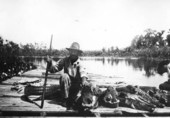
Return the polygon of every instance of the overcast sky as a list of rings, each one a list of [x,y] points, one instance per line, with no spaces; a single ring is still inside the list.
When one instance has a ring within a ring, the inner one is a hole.
[[[157,30],[168,30],[170,27],[170,0],[0,0],[0,35],[5,39],[11,40],[15,42],[24,44],[29,43],[41,43],[49,45],[51,36],[53,33],[53,48],[60,49],[64,48],[69,47],[71,43],[75,41],[79,43],[82,50],[98,50],[104,47],[118,46],[119,48],[123,48],[129,46],[131,42],[135,35],[140,34],[146,29],[149,28]]]

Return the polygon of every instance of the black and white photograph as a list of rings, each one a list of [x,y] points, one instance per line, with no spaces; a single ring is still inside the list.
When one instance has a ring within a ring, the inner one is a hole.
[[[170,117],[170,0],[0,0],[0,117]]]

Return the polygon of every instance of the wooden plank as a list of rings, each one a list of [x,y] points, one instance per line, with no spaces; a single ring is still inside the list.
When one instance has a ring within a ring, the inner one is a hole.
[[[4,111],[5,109],[19,111],[29,111],[30,108],[32,110],[35,111],[43,110],[39,108],[39,106],[41,103],[40,99],[39,101],[29,102],[24,98],[23,97],[19,98],[13,98],[5,97],[7,98],[3,97],[3,99],[1,96],[0,101],[0,105],[1,111]],[[58,111],[63,110],[67,109],[66,108],[62,106],[61,107],[61,103],[54,100],[45,100],[44,110],[60,110]],[[19,109],[12,109],[14,106],[14,108],[16,107]]]
[[[23,77],[27,77],[31,78],[35,77],[40,78],[45,78],[45,74],[43,73],[45,73],[45,69],[37,69],[29,71],[28,71],[22,74],[21,76]],[[61,76],[62,71],[54,74],[50,74],[49,72],[48,78],[53,79],[59,79]]]
[[[25,101],[21,98],[7,98],[9,97],[3,98],[1,96],[0,101],[1,111],[9,109],[17,111],[23,111],[28,110],[28,112],[31,107],[31,110],[36,111],[42,110],[38,107],[38,106],[33,103],[32,103]],[[132,113],[148,113],[150,112],[139,110],[133,109],[125,107],[112,108],[108,108],[100,107],[94,110],[91,111],[96,112],[106,112],[110,113],[114,111],[114,110],[118,110],[127,112]],[[55,108],[55,111],[60,110],[58,111],[63,110],[67,109],[59,104],[60,102],[53,100],[45,100],[45,104],[43,109],[46,110],[54,110]],[[156,108],[154,112],[152,113],[170,113],[170,107],[167,107],[163,108]],[[42,101],[36,101],[35,103],[40,105],[40,102]],[[14,107],[18,107],[18,109],[11,109]]]
[[[11,91],[11,87],[13,86],[9,85],[0,85],[0,97],[8,96],[11,97],[19,97],[23,94],[18,94],[17,91]]]
[[[31,114],[36,113],[40,113],[45,112],[46,114],[53,113],[57,114],[61,113],[65,114],[74,113],[78,115],[78,111],[74,110],[66,110],[66,108],[58,107],[56,105],[52,107],[45,107],[42,109],[38,108],[40,107],[35,107],[21,106],[23,107],[12,106],[8,107],[4,106],[1,110],[2,114],[4,112],[26,112]],[[152,115],[156,116],[159,116],[163,114],[165,115],[169,115],[169,112],[160,112],[152,113],[144,111],[136,110],[128,108],[122,108],[118,107],[120,108],[98,108],[94,110],[91,110],[92,113],[98,113],[105,115],[110,115],[114,116],[115,115],[122,116],[129,115],[133,116],[140,115],[144,115],[149,116],[147,115],[154,116]]]
[[[21,76],[24,77],[30,77],[33,78],[31,77],[44,78],[45,76],[45,69],[36,69],[34,70],[28,71],[22,74]],[[113,79],[117,78],[118,79],[123,78],[125,77],[110,76],[105,76],[91,73],[87,73],[88,77],[92,80],[96,80],[96,79],[104,81],[103,80],[103,79],[112,80],[113,82]],[[59,79],[60,78],[62,73],[64,72],[62,71],[55,73],[49,73],[48,76],[49,74],[48,78],[55,79]]]
[[[35,113],[39,115],[44,113],[47,114],[64,115],[62,116],[67,115],[69,116],[75,114],[73,115],[78,115],[77,112],[78,111],[67,111],[65,107],[61,106],[61,103],[55,99],[45,100],[44,108],[42,109],[39,108],[39,106],[41,101],[40,100],[33,102],[29,102],[24,98],[23,93],[19,94],[18,95],[17,91],[11,91],[11,88],[13,83],[21,80],[26,81],[32,79],[36,79],[36,75],[38,77],[42,80],[42,83],[44,79],[42,75],[43,70],[33,70],[31,71],[30,71],[23,76],[19,77],[14,77],[3,82],[0,86],[0,111],[4,113],[12,113],[17,114],[17,112],[22,113],[20,114],[21,116],[23,111],[24,112],[28,115],[30,113],[32,113],[33,116]],[[121,111],[128,114],[144,114],[141,116],[144,116],[156,114],[170,114],[170,107],[160,108],[156,108],[154,112],[152,113],[146,112],[148,111],[144,111],[128,108],[123,107],[113,108],[106,108],[100,107],[91,111],[94,113],[98,113],[110,115],[120,115],[121,113]],[[89,80],[95,83],[96,83],[102,87],[113,86],[123,86],[127,85],[123,83],[121,84],[115,84],[116,81],[113,81],[111,76],[108,80],[109,81],[104,81],[105,77],[105,76],[96,75],[94,74],[90,74],[91,80]],[[52,79],[55,78],[55,75],[51,74],[51,78],[48,79],[48,84],[55,84],[59,85],[59,80],[57,79]],[[40,96],[30,96],[30,99],[34,99]]]
[[[118,85],[114,84],[118,81],[116,80],[119,79],[121,81],[120,79],[124,77],[109,76],[105,76],[89,73],[88,74],[89,80],[92,84],[93,83],[97,85],[100,85],[100,87],[104,87],[104,88],[109,86],[125,86],[125,83],[123,83],[120,85],[120,84]],[[43,80],[45,76],[43,73],[46,71],[42,69],[34,69],[36,70],[32,70],[27,72],[23,74],[22,73],[22,77],[31,78],[39,78]],[[54,73],[49,73],[48,78],[48,82],[52,81],[53,79],[55,80],[59,80],[60,77],[62,72],[63,71],[56,73],[52,74]],[[116,78],[118,79],[115,79]]]
[[[21,79],[21,77],[13,77],[7,80],[2,82],[1,84],[4,85],[13,85],[14,82],[22,80]]]
[[[37,111],[30,109],[29,109],[26,111],[22,111],[22,109],[20,109],[16,108],[18,107],[9,107],[11,108],[7,107],[9,108],[3,108],[2,113],[3,115],[7,115],[5,114],[8,113],[15,115],[17,114],[18,115],[20,114],[22,117],[25,113],[28,117],[28,114],[30,114],[34,116],[88,116],[89,114],[88,115],[85,111],[85,113],[79,112],[76,110],[68,110],[64,109],[60,110],[56,110],[55,108],[51,109],[45,109],[35,110]],[[113,109],[112,111],[108,112],[109,111],[105,112],[105,110],[101,110],[103,109],[97,111],[93,110],[90,112],[95,114],[98,113],[103,116],[105,115],[106,116],[110,115],[111,116],[121,116],[122,114],[123,113],[119,110],[115,110]],[[18,109],[17,112],[15,109]]]
[[[77,111],[73,111],[73,110],[68,111],[65,109],[61,110],[57,110],[58,108],[46,109],[42,108],[44,109],[34,110],[33,110],[30,108],[21,107],[24,109],[28,109],[26,110],[22,110],[21,108],[15,107],[5,107],[7,108],[3,108],[3,110],[1,114],[3,115],[1,116],[35,116],[33,117],[38,116],[56,116],[54,117],[59,116],[77,116],[78,112]],[[19,110],[14,110],[17,109]]]

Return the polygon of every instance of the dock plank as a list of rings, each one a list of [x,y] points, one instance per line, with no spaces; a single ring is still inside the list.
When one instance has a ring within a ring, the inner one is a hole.
[[[88,73],[87,74],[88,78],[89,77],[88,81],[97,85],[100,85],[101,87],[114,86],[118,86],[114,84],[117,82],[122,80],[121,79],[124,77],[108,76],[103,76],[98,74]],[[45,70],[41,69],[34,69],[36,70],[32,70],[27,72],[22,75],[22,77],[33,78],[39,78],[44,79],[45,77]],[[49,73],[48,76],[48,81],[46,82],[50,82],[49,83],[54,80],[58,80],[58,82],[61,75],[62,72],[63,74],[63,71],[58,72],[53,74],[54,73]],[[125,86],[125,83],[122,83],[122,85],[119,84],[119,86]]]
[[[44,102],[44,106],[42,110],[40,107],[41,102],[40,100],[32,102],[28,101],[25,97],[23,92],[19,93],[16,91],[11,91],[11,88],[14,82],[32,80],[36,79],[40,79],[43,86],[44,79],[44,75],[42,73],[46,71],[37,69],[36,70],[32,70],[25,73],[22,76],[14,77],[5,81],[0,84],[0,110],[1,114],[0,115],[4,115],[6,116],[10,114],[8,113],[12,113],[12,115],[28,115],[28,117],[30,113],[31,117],[33,115],[41,115],[48,114],[62,116],[67,116],[78,115],[78,111],[67,111],[65,107],[61,106],[61,102],[56,99],[55,98],[46,100]],[[106,108],[100,107],[91,111],[94,113],[97,113],[111,115],[111,116],[118,115],[118,116],[123,114],[120,113],[123,112],[131,114],[152,114],[156,115],[161,114],[168,114],[170,117],[170,107],[160,108],[156,108],[154,112],[152,113],[148,113],[147,111],[143,111],[129,108],[122,107],[114,108]],[[90,76],[90,81],[96,83],[96,84],[104,87],[111,86],[118,86],[114,83],[118,80],[113,81],[113,77],[108,77],[107,81],[102,80],[107,77],[99,75],[92,74],[88,74],[89,78]],[[49,74],[47,82],[47,84],[53,84],[59,85],[59,78],[61,73],[56,73],[58,74]],[[40,96],[30,96],[30,100],[38,97]],[[125,86],[127,84],[122,83],[122,86]],[[119,78],[120,77],[115,77],[115,78]],[[121,86],[121,84],[118,85]]]
[[[11,97],[19,97],[24,93],[19,94],[19,93],[16,92],[18,91],[11,91],[11,87],[13,86],[9,85],[0,85],[0,97],[8,96]]]

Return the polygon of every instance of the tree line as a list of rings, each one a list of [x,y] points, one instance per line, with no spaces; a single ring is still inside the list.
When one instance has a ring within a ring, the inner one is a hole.
[[[131,44],[132,45],[126,48],[126,49],[130,51],[131,55],[142,57],[149,57],[147,58],[153,57],[153,58],[155,57],[166,58],[170,57],[170,29],[166,35],[164,30],[160,31],[153,30],[151,29],[147,29],[146,31],[145,29],[143,36],[142,34],[140,35],[136,35],[132,41]]]
[[[0,38],[0,68],[1,66],[0,71],[0,83],[5,80],[17,75],[21,75],[20,74],[31,69],[35,69],[37,67],[35,66],[31,63],[26,63],[20,56],[20,46],[19,48],[18,44],[14,43],[13,41],[5,40],[1,37]]]
[[[123,49],[119,49],[118,47],[113,47],[113,46],[107,49],[105,48],[104,47],[101,51],[93,53],[94,54],[102,56],[130,56],[137,57],[154,58],[169,58],[170,56],[170,29],[167,33],[163,30],[161,31],[157,31],[149,28],[149,29],[144,30],[143,34],[137,35],[131,40],[131,45]],[[87,55],[92,53],[91,52],[87,54]]]
[[[149,57],[147,58],[154,57],[158,57],[165,58],[170,57],[170,34],[169,32],[166,36],[164,30],[160,31],[158,31],[151,29],[146,29],[143,34],[139,35],[137,35],[132,39],[131,44],[131,45],[123,49],[118,49],[120,48],[116,47],[111,46],[111,47],[107,49],[105,48],[100,49],[102,50],[90,51],[84,51],[83,55],[81,56],[128,56],[145,57]],[[1,36],[0,38],[0,47],[1,59],[3,56],[3,59],[8,58],[8,56],[45,56],[47,55],[64,56],[68,54],[68,51],[65,49],[59,49],[61,50],[56,49],[52,49],[52,52],[50,53],[46,45],[35,43],[34,44],[30,43],[24,44],[26,45],[20,44],[20,45],[15,43],[15,42],[7,40],[4,40]]]

